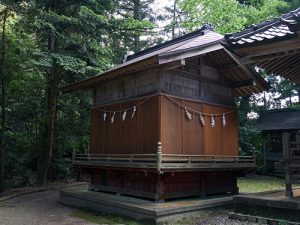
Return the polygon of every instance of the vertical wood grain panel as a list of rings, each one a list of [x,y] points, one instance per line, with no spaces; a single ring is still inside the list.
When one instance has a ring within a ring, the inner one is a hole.
[[[140,135],[138,136],[139,142],[139,150],[140,148],[143,153],[153,153],[155,152],[157,147],[157,143],[159,139],[158,135],[159,135],[158,117],[158,97],[154,97],[156,98],[151,98],[148,102],[138,109],[139,122],[139,133]]]
[[[164,154],[182,154],[183,138],[182,140],[183,132],[183,128],[182,130],[183,124],[183,111],[173,103],[168,100],[165,96],[161,96],[161,119],[162,127],[162,150]]]
[[[125,120],[121,122],[121,146],[120,153],[125,154],[129,152],[134,153],[138,152],[137,151],[137,138],[136,140],[138,130],[137,129],[137,117],[131,118],[132,112],[132,110],[129,111],[127,111],[126,118]],[[132,106],[136,104],[136,101],[129,101],[131,102],[126,102],[121,104],[120,109],[121,107],[121,110],[132,107]]]
[[[130,108],[146,99],[132,100],[126,102],[118,103],[99,108],[95,108],[91,110],[90,119],[90,152],[99,154],[103,153],[108,154],[132,154],[155,153],[157,148],[159,126],[158,119],[158,96],[152,98],[137,108],[137,110],[133,118],[131,118],[132,110],[127,111],[127,115],[125,120],[121,121],[122,113],[116,113],[114,123],[111,123],[112,112],[108,114],[105,122],[103,122],[103,113],[101,113],[100,109],[104,109],[110,111],[116,111]]]
[[[238,128],[237,117],[237,113],[232,113],[227,115],[226,116],[226,121],[227,123],[225,127],[223,127],[222,122],[222,116],[214,117],[216,122],[216,127],[211,127],[211,122],[210,117],[206,117],[206,125],[204,129],[204,153],[210,155],[238,155],[238,141],[237,136]],[[232,110],[232,108],[223,107],[208,105],[204,105],[204,113],[220,113],[227,112]]]
[[[199,119],[199,115],[195,114],[191,114],[193,115],[192,121],[188,119],[184,113],[183,128],[183,154],[195,154],[199,155],[203,154],[202,144],[203,134],[203,129]],[[202,112],[202,104],[196,102],[188,101],[184,100],[182,104],[194,110]]]
[[[105,140],[104,138],[105,144],[104,149],[105,153],[109,153],[113,154],[120,153],[120,145],[119,141],[120,137],[120,116],[117,112],[115,115],[115,118],[114,123],[111,123],[111,121],[112,113],[109,113],[107,117],[107,119],[105,123]],[[106,107],[106,110],[112,111],[116,111],[120,108],[119,104],[114,104],[116,105],[113,105]]]
[[[234,112],[227,115],[226,116],[226,126],[224,127],[222,127],[222,154],[225,155],[239,155],[238,148],[238,117],[237,112]],[[226,111],[230,111],[230,109],[226,109],[225,107]]]
[[[221,155],[222,153],[222,125],[222,121],[220,117],[214,117],[216,125],[215,127],[211,127],[211,117],[209,116],[205,116],[206,125],[204,126],[203,139],[204,140],[203,145],[204,154],[209,155]],[[203,109],[204,113],[220,113],[223,111],[220,107],[208,105],[204,104]]]

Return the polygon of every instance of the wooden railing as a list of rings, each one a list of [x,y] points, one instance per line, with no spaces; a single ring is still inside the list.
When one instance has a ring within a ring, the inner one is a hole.
[[[255,156],[236,156],[214,155],[193,155],[171,154],[162,154],[161,145],[158,146],[157,154],[73,154],[73,164],[76,165],[102,166],[144,168],[154,168],[158,170],[175,169],[203,169],[242,168],[251,168],[255,167],[256,163]]]

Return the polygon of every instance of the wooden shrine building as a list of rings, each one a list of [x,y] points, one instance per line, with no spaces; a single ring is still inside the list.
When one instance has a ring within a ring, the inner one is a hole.
[[[224,45],[243,65],[265,70],[270,74],[279,75],[297,84],[300,84],[300,65],[299,61],[300,57],[300,8],[295,10],[274,19],[257,24],[237,33],[226,35],[225,38]],[[298,132],[293,135],[289,132],[283,132],[282,139],[283,157],[281,161],[285,170],[286,184],[286,195],[291,196],[293,195],[291,183],[300,183],[300,136]]]
[[[83,171],[91,175],[90,189],[112,192],[153,199],[157,201],[174,198],[230,192],[237,193],[237,177],[255,166],[255,156],[239,156],[238,145],[238,121],[235,97],[254,93],[258,93],[268,89],[269,85],[256,71],[254,67],[242,64],[240,59],[225,48],[222,44],[224,37],[212,30],[210,26],[206,24],[202,29],[131,55],[121,64],[97,76],[64,87],[64,92],[70,92],[80,90],[92,90],[93,98],[93,104],[90,115],[90,145],[88,154],[74,154],[73,163]]]
[[[300,133],[300,110],[294,109],[286,108],[284,109],[280,109],[266,110],[261,112],[258,119],[257,124],[257,128],[261,133],[263,137],[264,143],[263,141],[264,161],[264,166],[270,170],[267,172],[277,173],[277,171],[279,176],[283,172],[280,168],[276,166],[276,163],[283,159],[283,154],[282,133],[289,133],[291,141],[296,141],[296,135],[299,130]]]

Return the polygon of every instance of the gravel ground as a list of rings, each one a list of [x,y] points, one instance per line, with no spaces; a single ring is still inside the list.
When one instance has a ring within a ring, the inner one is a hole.
[[[43,192],[39,192],[18,196],[0,203],[0,224],[3,225],[93,225],[95,224],[72,216],[70,215],[75,211],[79,211],[65,206],[58,203],[57,202],[59,195],[58,191],[45,191]],[[195,225],[256,225],[253,223],[243,222],[228,219],[226,211],[222,210],[210,210],[201,212],[200,211],[199,215],[183,219],[177,222],[178,225],[186,225],[188,224]],[[108,223],[112,225],[116,223]],[[134,224],[138,224],[136,221]]]
[[[73,209],[62,205],[57,202],[60,194],[56,191],[43,191],[45,192],[40,192],[22,195],[8,200],[0,203],[0,224],[3,225],[95,225],[77,218],[71,217],[70,214],[75,210]]]

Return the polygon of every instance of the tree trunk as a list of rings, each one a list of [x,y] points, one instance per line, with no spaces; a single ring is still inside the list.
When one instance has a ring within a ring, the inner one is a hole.
[[[141,20],[141,5],[140,0],[134,0],[133,13],[133,18],[136,20]],[[135,35],[134,33],[134,51],[135,53],[139,51],[140,51],[140,35],[136,33]]]
[[[58,70],[55,62],[53,62],[52,68],[48,75],[48,89],[47,93],[48,99],[47,109],[48,113],[48,121],[46,125],[46,150],[42,156],[41,162],[38,173],[38,185],[45,185],[47,182],[47,177],[52,158],[54,146],[55,120],[56,122],[57,107],[59,84],[60,79]],[[55,40],[53,35],[50,35],[48,42],[48,50],[53,53],[55,46]]]
[[[4,162],[5,146],[5,142],[6,122],[6,103],[5,74],[5,45],[6,27],[6,23],[8,15],[8,10],[7,7],[4,11],[3,17],[2,38],[1,59],[1,88],[2,86],[1,93],[1,127],[2,127],[1,131],[0,160],[0,192],[4,192]]]

